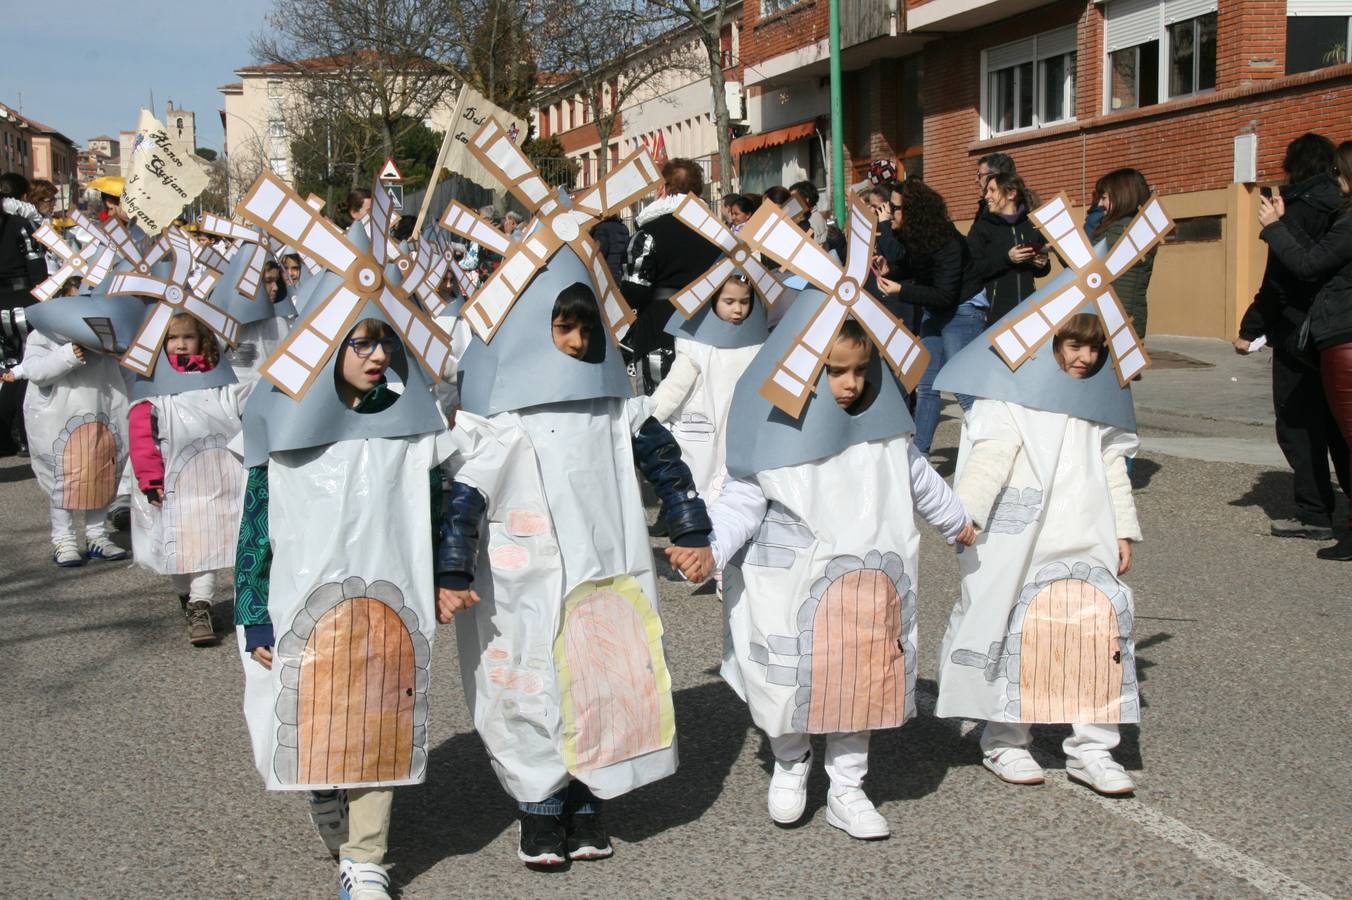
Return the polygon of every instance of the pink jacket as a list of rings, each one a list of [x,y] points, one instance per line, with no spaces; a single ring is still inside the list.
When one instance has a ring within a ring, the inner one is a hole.
[[[164,477],[164,460],[158,445],[153,405],[150,400],[143,400],[131,406],[129,414],[129,455],[139,488],[143,491],[162,490]],[[206,372],[213,368],[202,355],[178,356],[166,353],[171,365],[179,372]]]

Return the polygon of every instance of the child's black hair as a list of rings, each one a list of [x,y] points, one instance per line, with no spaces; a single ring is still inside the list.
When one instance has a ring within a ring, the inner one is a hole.
[[[851,317],[846,317],[839,333],[839,337],[848,340],[857,345],[867,346],[872,351],[872,342],[858,321]]]
[[[598,331],[600,318],[597,299],[593,290],[589,285],[579,282],[571,285],[560,292],[554,304],[551,314],[551,323],[576,324],[588,328],[593,332]]]

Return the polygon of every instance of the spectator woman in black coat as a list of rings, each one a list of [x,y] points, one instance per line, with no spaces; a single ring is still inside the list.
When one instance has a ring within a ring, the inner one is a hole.
[[[996,174],[988,179],[985,196],[986,206],[973,223],[967,237],[976,269],[983,281],[990,304],[988,322],[994,322],[1009,312],[1035,291],[1035,278],[1046,276],[1050,271],[1050,263],[1046,248],[1046,240],[1028,218],[1029,212],[1039,204],[1037,198],[1025,185],[1021,177],[1014,174]]]
[[[1307,323],[1309,341],[1319,353],[1320,369],[1328,403],[1347,443],[1352,444],[1352,140],[1336,148],[1334,168],[1343,202],[1337,218],[1324,236],[1316,242],[1298,228],[1288,227],[1284,220],[1285,202],[1281,196],[1260,200],[1259,221],[1264,226],[1260,236],[1288,269],[1298,277],[1321,280],[1322,284],[1311,305]],[[1317,556],[1327,559],[1352,560],[1352,534],[1345,534],[1336,545],[1318,551]]]
[[[880,272],[875,280],[887,306],[904,322],[913,321],[912,309],[920,309],[919,337],[932,356],[917,388],[915,414],[915,448],[928,455],[940,416],[941,401],[932,384],[941,367],[984,330],[989,304],[966,241],[950,220],[944,198],[918,179],[907,179],[892,198],[899,226],[897,234],[903,253],[900,271],[893,272],[884,260],[880,263],[889,270]],[[964,410],[970,408],[974,398],[959,394],[957,398]]]
[[[1330,479],[1330,455],[1343,492],[1352,497],[1352,480],[1347,463],[1348,449],[1328,405],[1319,370],[1297,346],[1297,338],[1321,283],[1299,277],[1272,251],[1255,298],[1242,319],[1234,346],[1238,353],[1249,353],[1251,343],[1262,336],[1272,351],[1272,390],[1277,442],[1293,472],[1294,518],[1273,519],[1269,527],[1275,536],[1328,540],[1332,535],[1331,522],[1335,499]],[[1324,135],[1306,133],[1288,144],[1282,167],[1288,182],[1279,188],[1286,213],[1280,218],[1285,228],[1299,231],[1313,241],[1320,241],[1338,217],[1343,200],[1332,171],[1336,145]]]

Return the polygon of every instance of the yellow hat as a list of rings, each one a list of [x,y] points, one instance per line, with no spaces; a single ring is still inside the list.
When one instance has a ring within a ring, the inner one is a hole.
[[[120,176],[107,175],[91,180],[86,187],[104,194],[119,197],[123,195],[125,187],[125,179]]]
[[[50,224],[60,232],[75,226],[74,220],[66,217],[57,217],[52,219]]]

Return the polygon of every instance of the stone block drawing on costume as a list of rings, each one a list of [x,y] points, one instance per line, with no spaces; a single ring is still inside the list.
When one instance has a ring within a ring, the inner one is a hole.
[[[1039,518],[1042,508],[1043,492],[1035,488],[1026,488],[1021,491],[1012,487],[1005,487],[999,492],[987,523],[986,532],[993,533],[1019,534]]]
[[[562,708],[564,761],[570,772],[587,772],[631,759],[669,746],[674,738],[674,711],[670,695],[670,677],[664,658],[661,621],[638,581],[630,575],[594,582],[587,582],[574,589],[564,601],[562,625],[554,646]]]
[[[54,443],[55,479],[52,494],[53,505],[63,509],[100,509],[111,504],[116,495],[119,477],[118,461],[123,453],[122,439],[112,427],[108,415],[104,413],[89,413],[70,417]]]
[[[812,545],[815,540],[812,530],[779,502],[770,501],[763,521],[745,548],[742,565],[785,569],[792,568],[797,557],[797,552]]]
[[[239,524],[239,499],[243,492],[244,472],[237,458],[226,448],[227,438],[213,433],[196,440],[177,454],[165,475],[163,511],[165,552],[174,573],[190,573],[214,570],[232,565]]]
[[[863,559],[849,555],[835,557],[826,565],[823,577],[817,579],[796,614],[797,634],[767,635],[765,644],[753,643],[750,648],[751,661],[766,667],[768,682],[796,688],[792,727],[795,731],[815,733],[848,732],[894,727],[903,723],[914,704],[915,649],[911,638],[915,612],[915,594],[900,555],[872,550]]]
[[[278,779],[285,785],[334,784],[421,779],[426,766],[427,689],[429,680],[430,645],[421,633],[417,613],[405,603],[401,590],[389,581],[367,582],[356,576],[318,586],[297,612],[277,646],[281,687],[275,707],[279,723],[272,767]]]
[[[1013,722],[1084,723],[1111,723],[1137,720],[1139,703],[1131,633],[1133,624],[1129,593],[1107,569],[1081,562],[1072,565],[1058,562],[1044,567],[1022,591],[1010,615],[1007,637],[984,653],[968,649],[954,649],[950,658],[954,664],[984,669],[987,682],[1003,682],[1005,720]]]

